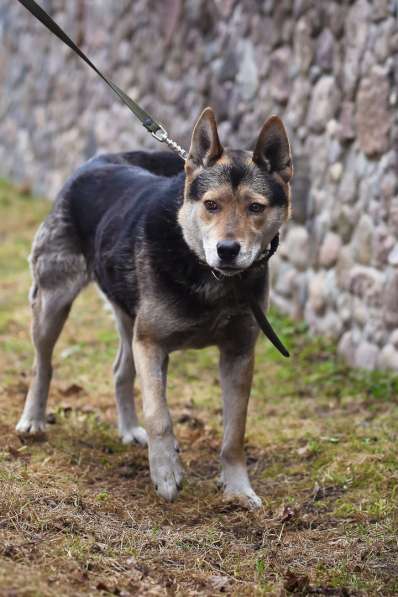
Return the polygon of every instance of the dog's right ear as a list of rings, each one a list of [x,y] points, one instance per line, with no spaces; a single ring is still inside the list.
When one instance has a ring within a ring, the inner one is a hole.
[[[187,169],[195,169],[201,166],[205,167],[211,165],[220,158],[223,152],[223,148],[219,139],[215,117],[213,110],[209,107],[204,109],[195,125],[192,136],[190,149],[187,160]]]

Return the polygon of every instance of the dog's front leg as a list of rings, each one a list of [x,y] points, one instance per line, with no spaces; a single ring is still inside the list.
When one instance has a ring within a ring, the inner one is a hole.
[[[221,478],[226,498],[236,498],[251,509],[260,507],[262,502],[253,490],[248,477],[244,447],[244,439],[246,423],[247,409],[253,375],[254,357],[254,351],[250,350],[242,354],[232,350],[220,347],[220,374],[224,409],[223,413],[224,423],[224,434],[221,455],[222,471]]]
[[[170,501],[174,500],[181,486],[183,473],[177,449],[177,443],[173,434],[172,423],[166,400],[166,385],[168,356],[162,347],[146,336],[140,335],[139,328],[140,323],[137,318],[134,334],[133,349],[135,362],[141,381],[145,426],[148,436],[149,461],[151,477],[158,494]]]

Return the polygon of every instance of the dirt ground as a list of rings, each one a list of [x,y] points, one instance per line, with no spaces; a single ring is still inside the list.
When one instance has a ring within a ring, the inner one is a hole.
[[[221,407],[217,373],[217,354],[214,350],[180,352],[171,357],[169,397],[187,474],[183,492],[174,504],[163,503],[152,490],[145,448],[122,446],[117,437],[111,371],[117,343],[111,315],[93,287],[87,290],[76,303],[55,354],[55,372],[50,398],[47,436],[40,441],[20,440],[13,431],[28,388],[32,360],[27,295],[30,279],[26,260],[33,232],[49,207],[48,202],[33,199],[1,182],[0,186],[0,596],[175,595],[398,595],[397,490],[398,381],[395,375],[349,371],[336,357],[334,344],[310,336],[303,324],[294,323],[273,312],[272,319],[293,354],[287,362],[262,338],[258,347],[255,380],[248,423],[247,451],[250,473],[255,490],[263,499],[264,507],[255,513],[224,501],[216,486],[221,430]]]

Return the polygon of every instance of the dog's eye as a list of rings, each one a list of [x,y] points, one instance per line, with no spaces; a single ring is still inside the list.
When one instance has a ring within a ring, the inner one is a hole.
[[[217,211],[218,209],[218,205],[215,201],[211,200],[206,200],[204,203],[205,206],[208,211],[213,212]]]
[[[253,202],[255,203],[251,203],[248,208],[251,213],[257,214],[262,213],[265,209],[265,205],[259,203]]]

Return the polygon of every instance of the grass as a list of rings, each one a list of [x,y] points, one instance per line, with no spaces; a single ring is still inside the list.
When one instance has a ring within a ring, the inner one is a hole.
[[[25,196],[4,182],[0,184],[0,482],[0,595],[16,596],[143,595],[281,595],[294,594],[349,595],[397,595],[398,587],[397,508],[398,488],[398,378],[391,374],[349,370],[336,356],[335,346],[322,338],[313,338],[304,325],[272,313],[272,319],[293,354],[287,362],[263,339],[259,342],[255,379],[248,421],[247,450],[250,472],[255,489],[263,497],[264,507],[255,514],[223,500],[216,486],[221,429],[221,409],[215,350],[189,351],[172,356],[169,383],[169,398],[187,471],[187,481],[177,502],[168,505],[157,498],[150,484],[146,454],[142,448],[121,446],[116,433],[111,368],[117,342],[112,320],[94,288],[88,289],[77,301],[56,350],[54,378],[50,398],[51,422],[46,441],[21,441],[13,431],[29,385],[32,358],[27,297],[30,280],[26,258],[34,231],[50,207],[46,201]]]

